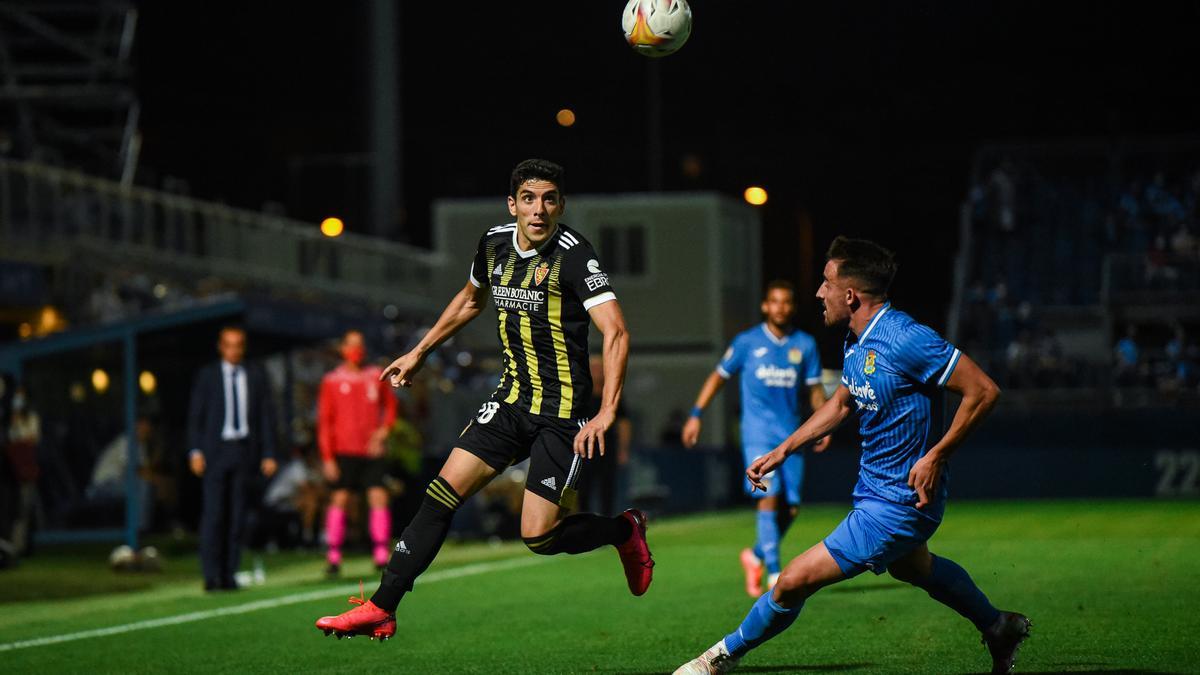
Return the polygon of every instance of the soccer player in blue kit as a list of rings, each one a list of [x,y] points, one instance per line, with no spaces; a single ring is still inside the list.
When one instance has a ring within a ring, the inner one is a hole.
[[[801,422],[800,396],[807,392],[812,411],[818,410],[826,399],[820,383],[821,365],[816,343],[812,336],[790,325],[794,309],[794,287],[787,281],[777,280],[768,284],[761,308],[765,321],[737,335],[717,366],[704,383],[682,432],[682,443],[689,448],[696,444],[701,430],[701,416],[704,409],[728,379],[740,374],[742,448],[746,467],[778,446]],[[765,490],[759,491],[746,479],[745,491],[757,499],[757,534],[754,546],[741,551],[747,593],[753,597],[760,596],[764,566],[768,574],[768,588],[774,585],[781,571],[779,545],[784,533],[794,518],[800,501],[805,457],[797,451],[761,480]],[[827,436],[812,446],[815,452],[822,452],[830,443]],[[787,512],[780,513],[780,498],[786,500]]]
[[[853,509],[830,535],[788,563],[775,587],[758,598],[741,625],[695,659],[680,667],[675,674],[729,673],[748,652],[788,628],[802,610],[806,599],[822,588],[870,570],[916,586],[969,620],[980,632],[993,660],[992,673],[1011,673],[1019,645],[1029,634],[1030,622],[1023,614],[997,610],[961,566],[929,551],[927,542],[940,524],[947,499],[948,458],[995,405],[999,388],[973,361],[933,331],[891,305],[886,295],[897,268],[892,253],[871,241],[837,237],[828,250],[823,282],[816,295],[823,303],[826,326],[847,325],[842,382],[830,400],[776,448],[747,468],[747,478],[761,489],[763,478],[801,447],[829,434],[856,412],[863,444],[859,478],[853,492]],[[942,388],[963,396],[948,430],[940,435]]]

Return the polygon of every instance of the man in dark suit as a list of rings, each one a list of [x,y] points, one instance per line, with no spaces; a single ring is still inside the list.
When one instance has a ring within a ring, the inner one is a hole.
[[[275,448],[275,417],[265,372],[260,366],[243,364],[246,342],[244,329],[227,326],[220,331],[218,345],[220,361],[203,367],[197,375],[191,395],[188,430],[190,469],[203,481],[203,500],[200,550],[206,590],[237,590],[234,574],[238,571],[247,491],[257,465],[268,478],[276,471]]]

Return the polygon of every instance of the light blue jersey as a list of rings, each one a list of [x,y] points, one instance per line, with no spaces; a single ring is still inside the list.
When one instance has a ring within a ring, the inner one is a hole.
[[[820,383],[821,367],[817,345],[812,336],[800,330],[795,330],[783,338],[775,337],[764,322],[737,335],[716,368],[717,374],[726,379],[740,373],[740,388],[742,404],[741,431],[743,449],[764,448],[770,451],[790,435],[801,423],[800,394],[813,385]]]
[[[849,335],[845,343],[842,382],[856,400],[862,443],[859,479],[854,490],[854,498],[874,498],[910,507],[917,502],[917,493],[906,484],[911,467],[940,439],[942,428],[942,388],[950,378],[961,356],[961,352],[927,326],[921,324],[888,303],[878,310],[860,336]],[[939,521],[944,510],[949,472],[944,470],[936,492],[922,512]]]

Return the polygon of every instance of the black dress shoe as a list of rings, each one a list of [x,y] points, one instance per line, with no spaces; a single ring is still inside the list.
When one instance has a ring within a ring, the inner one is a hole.
[[[239,586],[234,579],[228,579],[223,581],[220,585],[220,590],[230,591],[234,591],[239,590]]]

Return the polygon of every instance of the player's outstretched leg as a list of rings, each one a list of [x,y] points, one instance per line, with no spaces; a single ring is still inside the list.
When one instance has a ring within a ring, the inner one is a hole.
[[[788,564],[774,589],[761,595],[738,628],[696,658],[677,669],[674,675],[704,675],[731,672],[748,652],[782,632],[793,623],[803,607],[806,599],[822,587],[842,580],[844,575],[822,541]]]
[[[1029,633],[1030,621],[1022,614],[997,610],[963,568],[949,559],[931,554],[926,546],[922,546],[890,565],[889,571],[894,577],[924,590],[934,599],[954,610],[973,623],[979,631],[993,658],[993,673],[1010,673],[1020,646]]]
[[[380,586],[370,600],[357,602],[358,606],[340,615],[323,617],[315,623],[318,629],[341,636],[359,634],[385,638],[395,633],[395,610],[404,594],[412,589],[414,581],[432,562],[443,543],[455,512],[463,501],[446,479],[439,475],[429,485],[420,509],[403,532],[387,563]]]
[[[554,555],[559,553],[576,554],[587,552],[605,545],[612,545],[616,547],[623,566],[630,591],[636,596],[644,594],[651,583],[654,564],[646,539],[646,517],[640,510],[630,509],[613,518],[589,513],[571,515],[563,519],[547,532],[522,538],[530,550],[541,555]],[[539,496],[527,493],[526,508],[530,508],[529,496],[550,503]]]

